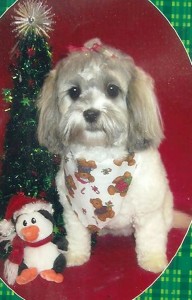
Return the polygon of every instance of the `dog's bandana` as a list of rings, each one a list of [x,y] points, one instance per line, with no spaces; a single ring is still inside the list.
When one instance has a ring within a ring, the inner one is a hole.
[[[103,162],[98,162],[91,160],[82,159],[78,160],[74,159],[73,155],[70,151],[64,158],[64,172],[66,192],[66,196],[73,210],[84,226],[88,228],[92,232],[96,232],[103,228],[112,218],[118,214],[121,208],[124,197],[126,196],[131,182],[133,174],[136,168],[136,156],[132,153],[122,160],[118,160],[108,159]]]

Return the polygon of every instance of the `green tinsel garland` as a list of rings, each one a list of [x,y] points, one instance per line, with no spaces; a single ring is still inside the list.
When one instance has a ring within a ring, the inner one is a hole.
[[[2,218],[10,197],[17,192],[23,192],[30,197],[44,198],[54,204],[55,214],[57,223],[62,223],[61,213],[62,209],[59,203],[54,180],[58,168],[59,158],[56,156],[52,156],[43,148],[39,146],[37,139],[37,116],[36,101],[45,77],[50,70],[51,66],[51,50],[45,38],[36,34],[33,30],[19,40],[16,49],[14,50],[12,62],[10,68],[12,76],[14,87],[11,91],[7,89],[3,91],[6,101],[12,102],[10,113],[10,120],[7,126],[5,145],[5,158],[3,165],[2,174],[0,184],[0,212]]]

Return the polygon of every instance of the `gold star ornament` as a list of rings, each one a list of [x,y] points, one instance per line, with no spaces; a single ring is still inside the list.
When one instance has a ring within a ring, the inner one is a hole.
[[[53,20],[54,15],[51,10],[45,2],[46,1],[29,0],[25,1],[25,0],[21,3],[18,3],[18,8],[15,9],[15,16],[13,16],[14,21],[12,23],[15,27],[13,31],[16,32],[17,37],[18,36],[24,36],[31,32],[33,32],[38,35],[43,36],[49,37],[49,32],[53,30],[51,26],[55,23]]]

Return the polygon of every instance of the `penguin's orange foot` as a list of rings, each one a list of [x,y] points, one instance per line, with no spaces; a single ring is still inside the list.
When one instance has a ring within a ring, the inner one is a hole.
[[[52,269],[48,270],[45,270],[41,272],[40,271],[40,276],[44,279],[48,281],[57,282],[55,283],[60,283],[62,282],[64,278],[62,274],[61,273],[57,273]]]
[[[18,277],[17,275],[16,281],[18,284],[23,285],[28,283],[32,281],[38,276],[38,272],[36,268],[31,268],[27,269],[24,269]]]

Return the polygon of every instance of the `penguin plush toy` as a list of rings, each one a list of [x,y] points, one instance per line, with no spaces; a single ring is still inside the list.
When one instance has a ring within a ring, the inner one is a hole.
[[[31,282],[33,280],[39,275],[46,280],[58,283],[63,282],[63,276],[62,272],[66,265],[66,260],[61,250],[58,249],[57,245],[52,242],[53,236],[53,212],[52,205],[46,201],[28,197],[21,193],[12,197],[6,211],[5,219],[0,222],[0,228],[1,240],[11,240],[12,250],[8,258],[5,262],[4,269],[4,275],[9,285],[13,285],[16,282],[21,285]]]

